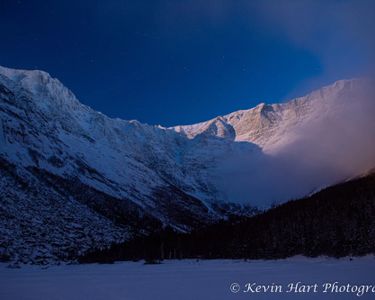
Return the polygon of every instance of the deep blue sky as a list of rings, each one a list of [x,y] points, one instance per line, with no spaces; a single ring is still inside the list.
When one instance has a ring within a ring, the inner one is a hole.
[[[0,0],[0,65],[16,68],[41,69],[58,78],[75,93],[80,101],[110,116],[138,120],[152,124],[172,125],[192,123],[240,109],[250,108],[260,102],[273,102],[282,101],[292,96],[302,95],[312,89],[339,79],[361,75],[369,64],[368,32],[363,28],[368,28],[371,15],[363,14],[374,6],[370,1],[245,1],[238,0],[192,1],[175,0],[171,1],[32,1]]]

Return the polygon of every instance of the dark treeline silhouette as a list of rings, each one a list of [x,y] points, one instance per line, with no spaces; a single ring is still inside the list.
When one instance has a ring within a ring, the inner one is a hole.
[[[283,258],[295,255],[315,256],[324,255],[339,257],[352,255],[357,256],[375,252],[375,174],[367,176],[327,188],[309,197],[289,202],[252,217],[233,217],[227,220],[198,229],[188,233],[179,233],[168,227],[153,233],[148,236],[139,236],[125,243],[112,245],[109,249],[94,250],[79,258],[80,263],[101,262],[106,263],[118,260],[135,260],[144,259],[150,263],[165,259],[200,258],[206,259],[221,258],[266,259]]]

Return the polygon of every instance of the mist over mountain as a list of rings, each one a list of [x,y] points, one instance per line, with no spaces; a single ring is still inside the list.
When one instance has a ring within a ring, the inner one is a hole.
[[[251,203],[264,208],[272,204],[300,197],[330,185],[360,174],[374,166],[375,158],[375,120],[374,116],[375,106],[373,85],[371,79],[356,79],[339,81],[303,97],[295,99],[285,103],[268,105],[263,103],[252,109],[237,112],[197,125],[176,127],[176,130],[184,133],[191,138],[201,135],[211,135],[241,143],[246,142],[253,143],[260,147],[262,155],[253,155],[243,151],[231,152],[217,167],[216,186],[226,194],[231,201]]]

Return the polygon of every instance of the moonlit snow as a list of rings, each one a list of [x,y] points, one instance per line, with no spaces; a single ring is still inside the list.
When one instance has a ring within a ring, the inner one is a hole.
[[[166,261],[159,265],[145,265],[141,262],[121,262],[110,265],[73,265],[55,266],[45,269],[35,266],[24,266],[20,269],[7,268],[5,264],[0,265],[0,299],[5,300],[37,300],[44,299],[55,300],[59,299],[80,300],[86,299],[95,300],[103,299],[110,300],[168,300],[213,299],[217,300],[226,299],[374,299],[375,294],[370,292],[358,297],[355,293],[323,293],[322,284],[337,282],[341,285],[354,285],[375,284],[370,280],[375,278],[375,260],[373,256],[350,259],[317,258],[311,259],[299,257],[273,261],[206,260],[200,261],[191,260],[173,261]],[[261,285],[282,285],[285,290],[281,293],[244,293],[246,283],[255,283]],[[318,284],[318,293],[286,293],[288,283],[299,283],[304,284]],[[230,292],[230,286],[235,283],[241,284],[242,290],[236,293]]]

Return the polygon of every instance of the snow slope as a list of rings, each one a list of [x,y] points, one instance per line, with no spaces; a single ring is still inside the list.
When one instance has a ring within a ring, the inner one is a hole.
[[[189,209],[189,203],[200,217],[207,215],[207,200],[214,201],[216,191],[205,179],[207,175],[204,169],[207,167],[211,158],[199,159],[193,150],[194,144],[187,145],[188,140],[173,130],[142,124],[136,121],[125,121],[117,119],[111,119],[78,102],[74,95],[57,80],[51,78],[46,72],[15,70],[0,68],[1,98],[1,156],[8,161],[20,167],[35,167],[65,178],[74,178],[109,195],[130,200],[166,223],[171,223],[158,196],[179,191],[185,208]]]
[[[47,299],[51,300],[66,299],[115,300],[119,299],[134,300],[172,300],[176,299],[185,300],[195,299],[199,300],[222,299],[374,299],[374,293],[365,293],[359,297],[354,293],[345,293],[323,292],[322,284],[337,282],[341,285],[354,285],[373,284],[375,262],[374,257],[355,258],[351,262],[349,258],[337,259],[320,258],[310,259],[300,257],[296,257],[285,260],[269,261],[248,261],[216,260],[195,262],[191,260],[175,261],[167,261],[160,265],[145,265],[141,262],[126,262],[109,265],[66,265],[45,269],[27,266],[20,269],[10,269],[0,265],[0,298],[5,300],[26,299]],[[269,284],[282,285],[283,293],[244,293],[246,283]],[[317,293],[287,293],[289,283],[297,283],[306,284],[318,284]],[[229,290],[232,283],[239,283],[242,290],[234,294]]]
[[[173,130],[132,121],[112,119],[80,103],[71,92],[58,81],[43,71],[16,70],[0,67],[0,217],[0,258],[21,262],[44,263],[71,259],[91,247],[103,247],[115,241],[120,242],[134,233],[146,232],[160,226],[169,225],[183,231],[223,217],[228,213],[242,211],[246,214],[252,214],[253,210],[244,210],[242,205],[223,203],[218,191],[209,180],[210,170],[218,158],[232,149],[231,143],[221,143],[215,139],[191,141]]]

